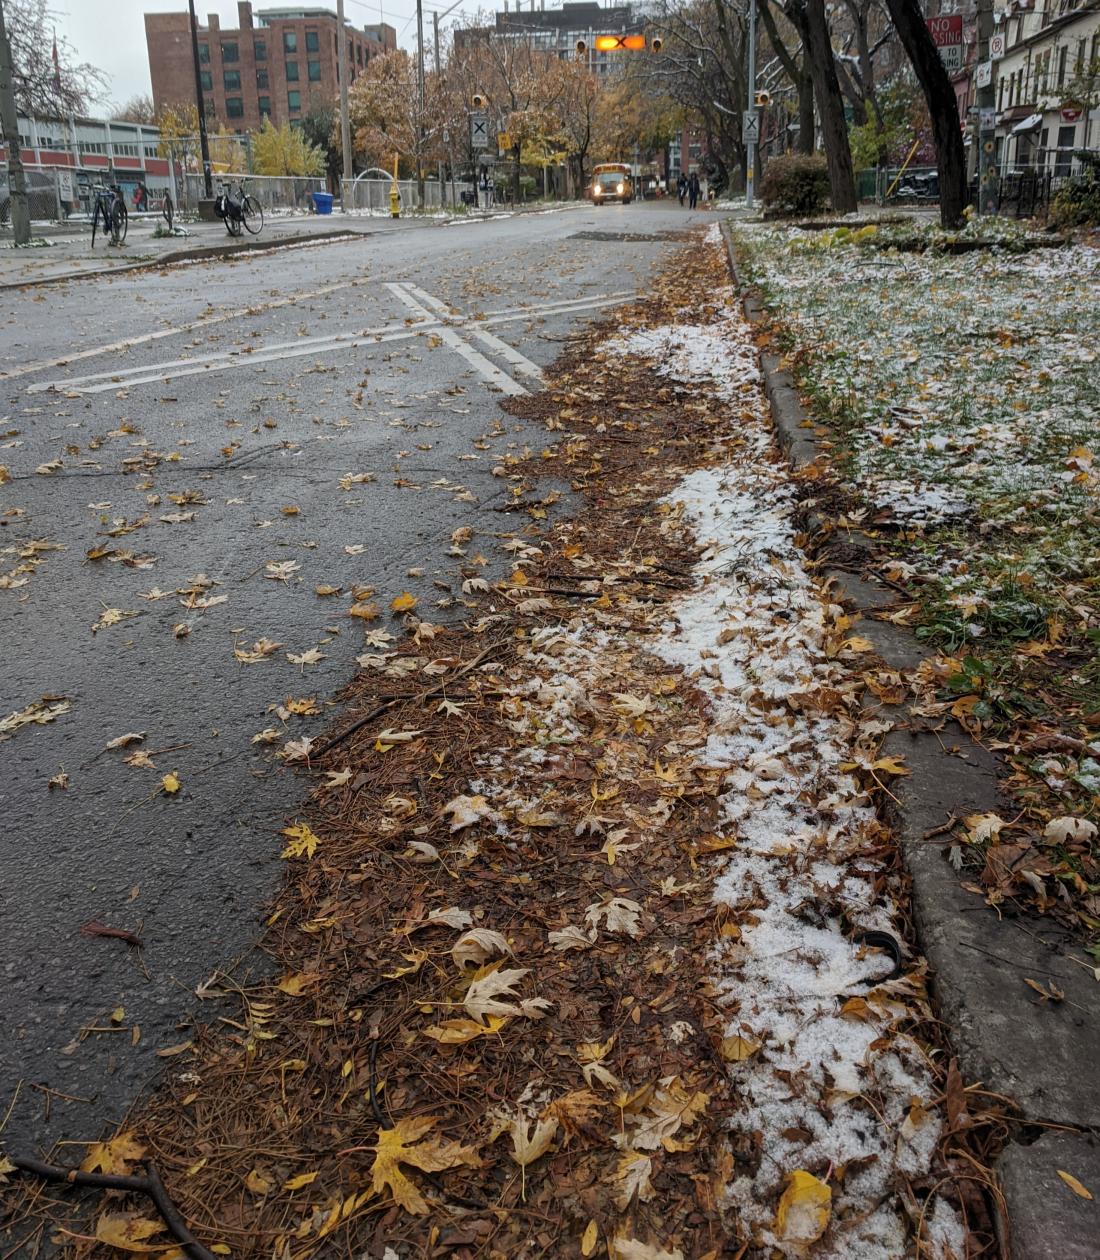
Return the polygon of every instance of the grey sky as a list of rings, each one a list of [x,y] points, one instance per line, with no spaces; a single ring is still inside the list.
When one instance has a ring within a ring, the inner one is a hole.
[[[186,0],[51,0],[50,6],[58,15],[58,32],[64,31],[82,61],[93,63],[110,75],[110,98],[118,105],[137,93],[149,93],[150,85],[143,16],[144,12],[166,12],[186,10]],[[345,0],[345,15],[350,23],[359,26],[383,19],[399,30],[398,44],[410,49],[416,45],[415,0],[349,0]],[[236,27],[237,0],[196,0],[196,14],[202,24],[209,13],[217,13],[223,26]],[[425,4],[425,35],[430,50],[432,8],[441,12],[450,6],[447,1]],[[485,6],[476,0],[462,0],[451,17],[472,13]],[[296,0],[253,0],[253,11],[287,6]],[[307,0],[310,5],[336,10],[335,0]]]

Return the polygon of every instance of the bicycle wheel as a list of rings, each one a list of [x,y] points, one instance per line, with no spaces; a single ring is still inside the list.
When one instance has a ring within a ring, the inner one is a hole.
[[[234,217],[231,213],[227,213],[224,220],[228,233],[234,237],[239,237],[242,233],[242,225],[240,217]]]
[[[126,237],[128,226],[128,213],[126,207],[121,201],[117,201],[112,211],[112,239],[116,245],[122,245]]]
[[[256,235],[262,230],[264,222],[263,210],[257,199],[250,195],[245,195],[242,204],[242,218],[244,226],[250,234]]]
[[[163,200],[162,209],[162,214],[170,233],[173,227],[173,219],[174,209],[170,194],[166,193]]]
[[[97,200],[95,207],[92,222],[92,247],[94,248],[96,233],[101,214],[102,207]]]

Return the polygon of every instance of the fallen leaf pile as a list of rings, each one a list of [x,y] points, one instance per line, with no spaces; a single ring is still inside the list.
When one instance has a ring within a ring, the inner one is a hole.
[[[546,392],[508,406],[556,434],[553,448],[500,466],[508,485],[510,575],[491,583],[470,558],[464,570],[467,624],[439,627],[419,619],[412,596],[392,596],[406,636],[371,631],[345,724],[297,752],[316,783],[309,806],[282,834],[287,880],[268,917],[263,945],[276,963],[270,983],[205,985],[200,996],[218,1004],[130,1128],[156,1155],[175,1202],[203,1240],[241,1257],[574,1255],[659,1260],[762,1254],[895,1257],[913,1249],[945,1259],[990,1236],[969,1158],[943,1153],[976,1118],[960,1081],[950,1075],[924,995],[922,962],[909,951],[896,849],[873,808],[885,780],[906,770],[876,755],[884,726],[863,709],[866,665],[843,612],[822,594],[796,544],[789,477],[773,448],[750,336],[732,301],[720,251],[710,243],[668,263],[651,297],[593,333],[558,363]],[[572,484],[582,506],[563,518],[536,482],[545,474]],[[260,660],[279,646],[258,643],[237,658]],[[136,1241],[146,1225],[126,1217],[117,1228]],[[898,957],[871,942],[893,938]]]

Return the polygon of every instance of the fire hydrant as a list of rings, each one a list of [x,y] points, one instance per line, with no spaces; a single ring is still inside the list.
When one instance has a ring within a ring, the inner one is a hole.
[[[391,182],[391,186],[389,195],[391,211],[391,217],[396,219],[400,217],[400,194],[396,182]]]

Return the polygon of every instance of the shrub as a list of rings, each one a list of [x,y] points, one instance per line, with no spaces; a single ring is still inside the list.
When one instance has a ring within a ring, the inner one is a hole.
[[[822,156],[790,155],[772,159],[766,166],[761,187],[761,197],[766,208],[782,215],[803,215],[818,212],[825,207],[830,192],[826,162]]]
[[[1050,210],[1050,222],[1058,227],[1069,227],[1100,224],[1100,178],[1090,169],[1080,177],[1066,181],[1055,193]]]

